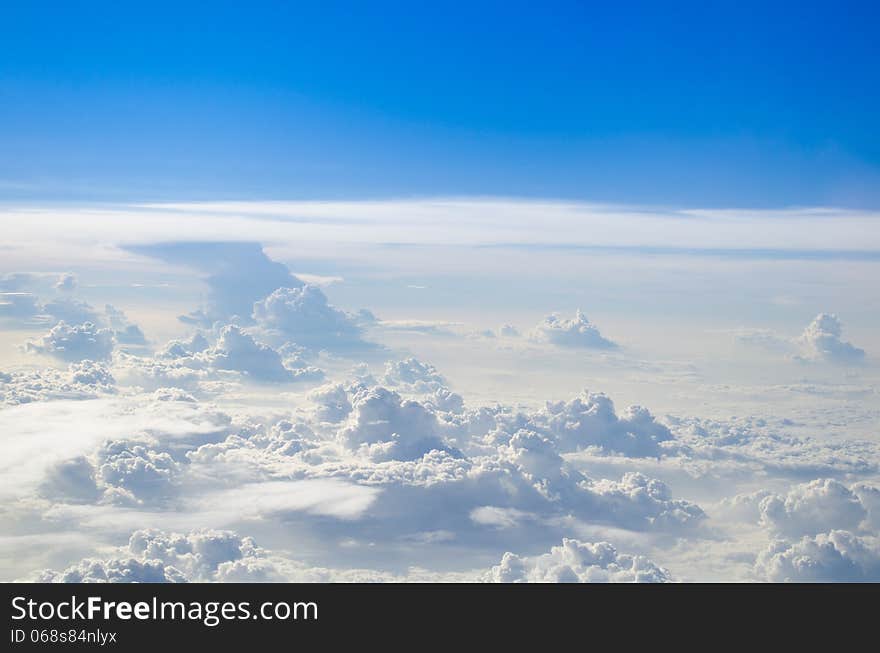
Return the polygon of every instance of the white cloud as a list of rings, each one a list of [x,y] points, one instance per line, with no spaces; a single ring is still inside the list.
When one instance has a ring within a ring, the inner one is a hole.
[[[109,304],[105,305],[105,313],[109,324],[114,330],[115,336],[118,343],[124,345],[134,345],[139,346],[147,344],[146,338],[140,327],[134,324],[130,323],[124,312]]]
[[[231,520],[281,517],[293,513],[305,513],[321,517],[331,517],[341,520],[358,520],[373,505],[380,493],[377,488],[343,481],[338,479],[310,479],[293,481],[272,481],[240,485],[234,489],[222,490],[204,495],[194,503],[200,511],[219,511]]]
[[[263,550],[257,547],[251,538],[242,538],[230,531],[208,530],[196,530],[186,534],[164,532],[154,529],[136,530],[131,536],[127,546],[120,551],[117,557],[106,559],[86,559],[62,571],[43,570],[37,577],[37,581],[70,583],[83,582],[207,582],[221,580],[228,572],[230,563],[254,562],[264,556]]]
[[[101,317],[92,306],[83,301],[68,297],[63,297],[44,303],[41,308],[42,312],[50,316],[54,322],[64,321],[68,323],[76,324],[88,322],[93,323],[101,323]]]
[[[57,399],[91,399],[103,394],[111,394],[116,392],[116,382],[106,365],[95,361],[85,360],[78,363],[71,363],[66,371],[61,371],[50,368],[28,371],[19,371],[7,373],[0,372],[0,404],[15,405]]]
[[[174,242],[157,244],[132,246],[131,251],[171,263],[193,268],[206,275],[204,280],[208,287],[208,293],[204,307],[182,318],[186,322],[208,327],[217,321],[228,322],[235,318],[241,322],[250,322],[253,304],[281,287],[299,287],[303,283],[291,274],[286,266],[269,258],[264,252],[260,244],[251,242]]]
[[[475,580],[478,574],[440,574],[421,569],[409,569],[403,575],[370,569],[328,568],[307,564],[290,558],[282,552],[261,548],[251,537],[242,537],[233,531],[212,529],[197,529],[184,533],[150,529],[141,529],[132,533],[127,544],[100,558],[86,558],[60,571],[47,569],[30,575],[23,580],[54,583],[203,582],[358,582],[448,581]]]
[[[603,394],[586,392],[570,401],[548,402],[543,410],[532,416],[533,423],[558,437],[560,451],[572,451],[587,447],[599,447],[604,450],[637,457],[648,456],[660,456],[660,443],[671,440],[673,436],[666,426],[656,421],[648,410],[640,406],[632,406],[626,409],[622,417],[617,417],[612,400]]]
[[[774,582],[880,582],[880,541],[875,537],[860,537],[848,531],[833,530],[827,533],[820,533],[814,536],[806,536],[794,542],[775,540],[758,556],[755,567],[756,576]]]
[[[866,355],[865,351],[842,339],[842,324],[835,314],[820,313],[804,330],[800,336],[795,338],[787,338],[765,329],[740,330],[735,337],[738,343],[754,347],[759,347],[769,352],[786,355],[803,362],[823,362],[841,364],[859,364],[865,361]]]
[[[0,292],[0,318],[10,321],[17,322],[25,322],[40,323],[45,322],[45,317],[42,305],[37,296],[30,292],[20,291],[11,291],[9,292]]]
[[[564,347],[569,347],[599,349],[611,349],[616,348],[616,344],[601,335],[597,327],[589,321],[579,309],[573,319],[560,318],[556,313],[545,317],[543,321],[536,326],[531,335],[532,339],[538,342],[545,342]]]
[[[416,459],[433,450],[453,452],[453,448],[444,443],[436,415],[421,403],[403,399],[394,391],[381,387],[362,387],[355,392],[351,400],[352,412],[337,436],[350,449],[363,452],[377,460],[395,459],[400,460]]]
[[[258,342],[250,335],[237,326],[227,325],[221,329],[215,346],[197,354],[194,358],[204,361],[213,368],[221,370],[229,370],[241,372],[258,381],[280,382],[295,380],[295,374],[285,367],[278,352],[268,346]]]
[[[93,322],[87,322],[77,325],[70,325],[62,321],[57,324],[38,342],[28,342],[26,346],[27,350],[37,353],[49,355],[67,361],[81,361],[85,359],[98,360],[105,360],[110,358],[113,352],[115,344],[114,332],[110,329],[97,327]]]
[[[186,582],[186,578],[177,570],[158,561],[141,561],[133,558],[104,560],[98,559],[85,559],[61,571],[46,570],[36,576],[36,582],[51,583],[161,583]]]
[[[424,363],[412,357],[403,360],[386,362],[384,373],[381,380],[386,386],[393,388],[399,388],[403,391],[417,393],[430,393],[446,386],[446,380],[433,365]]]
[[[671,578],[668,571],[658,566],[644,556],[619,553],[613,545],[607,542],[590,543],[564,538],[561,545],[552,547],[549,553],[531,557],[522,557],[509,552],[505,553],[499,565],[492,568],[484,578],[489,582],[514,583],[530,582],[539,583],[598,583],[669,582]]]
[[[67,272],[60,275],[55,285],[55,289],[62,292],[73,292],[76,288],[78,284],[76,276],[75,274]]]
[[[840,321],[836,315],[823,313],[817,316],[804,331],[799,340],[804,352],[803,357],[809,360],[822,360],[835,363],[859,363],[865,358],[865,351],[841,339],[842,329]]]
[[[253,304],[253,317],[257,324],[268,337],[281,341],[291,341],[303,346],[318,349],[343,349],[362,346],[361,330],[357,323],[356,318],[329,304],[325,295],[316,285],[306,285],[294,288],[284,287],[276,289],[263,299]]]
[[[774,532],[788,536],[812,535],[833,529],[856,531],[868,515],[859,495],[843,484],[833,479],[819,479],[792,487],[786,495],[772,494],[763,498],[759,505],[761,524]]]
[[[118,355],[116,363],[132,381],[157,389],[164,386],[174,386],[208,391],[213,386],[232,376],[260,383],[316,382],[324,378],[323,370],[308,364],[298,352],[285,347],[277,350],[257,340],[250,331],[236,325],[218,325],[214,345],[202,333],[196,333],[188,340],[172,340],[153,357]]]

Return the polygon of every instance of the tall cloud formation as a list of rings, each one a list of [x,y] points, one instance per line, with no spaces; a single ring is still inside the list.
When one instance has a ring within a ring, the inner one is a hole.
[[[129,247],[133,252],[171,263],[191,267],[207,275],[205,281],[208,287],[208,294],[204,308],[181,317],[183,321],[208,327],[217,321],[228,322],[234,317],[245,324],[250,322],[254,304],[280,287],[297,288],[302,286],[303,282],[291,274],[286,266],[269,258],[259,243],[243,242],[178,242]]]
[[[803,357],[809,360],[820,360],[835,363],[861,363],[865,357],[865,351],[841,339],[842,333],[842,324],[836,315],[823,313],[817,316],[804,331],[797,343],[803,348]]]
[[[484,577],[487,582],[514,583],[654,583],[671,582],[669,572],[643,556],[619,553],[615,547],[608,542],[590,543],[564,537],[561,546],[553,546],[549,553],[533,557],[522,557],[509,552],[505,553],[499,565],[492,568]]]
[[[742,330],[734,336],[739,343],[753,347],[758,347],[772,353],[784,355],[793,360],[805,363],[828,363],[842,365],[858,365],[864,363],[866,356],[865,351],[842,339],[842,323],[835,314],[819,313],[798,337],[787,337],[765,329],[750,329]]]
[[[58,291],[67,293],[72,292],[76,289],[78,282],[76,275],[72,273],[63,273],[59,278],[54,287]]]
[[[614,349],[618,346],[610,340],[602,336],[597,327],[589,321],[581,311],[577,310],[575,317],[571,319],[564,319],[555,314],[545,317],[543,321],[537,325],[531,334],[532,341],[545,342],[564,347],[599,349]]]

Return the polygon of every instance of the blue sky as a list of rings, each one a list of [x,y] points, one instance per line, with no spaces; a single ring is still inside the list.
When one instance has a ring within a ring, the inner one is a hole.
[[[613,3],[452,3],[431,8],[405,3],[210,3],[143,3],[62,2],[5,6],[0,33],[0,196],[9,200],[81,200],[345,198],[451,195],[494,195],[575,198],[626,203],[748,207],[796,205],[880,206],[880,169],[878,8],[870,3]]]

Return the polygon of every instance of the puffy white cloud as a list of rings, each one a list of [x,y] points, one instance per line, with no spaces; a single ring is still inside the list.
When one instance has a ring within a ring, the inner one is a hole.
[[[499,565],[493,567],[483,578],[488,582],[511,583],[533,582],[540,583],[620,583],[669,582],[671,578],[667,570],[658,566],[644,556],[620,553],[613,545],[607,542],[590,543],[564,537],[561,546],[553,546],[549,553],[531,557],[522,557],[509,552],[505,553]]]
[[[435,413],[419,402],[403,399],[395,392],[383,387],[362,387],[355,392],[351,401],[352,411],[337,437],[351,450],[363,451],[372,458],[379,460],[389,459],[404,460],[416,459],[433,450],[451,452],[455,451],[443,441]]]
[[[543,321],[536,326],[531,335],[532,339],[539,342],[545,342],[565,347],[604,349],[612,349],[618,347],[615,343],[602,336],[597,327],[589,321],[579,309],[573,319],[564,319],[555,314],[545,317]]]
[[[758,556],[755,566],[756,576],[774,582],[880,582],[880,541],[875,537],[860,537],[848,531],[833,530],[827,533],[820,533],[814,536],[806,536],[794,542],[775,540]]]
[[[194,268],[206,274],[208,293],[205,307],[189,315],[180,317],[183,321],[208,327],[217,321],[228,322],[237,317],[239,322],[250,322],[254,303],[281,287],[295,288],[301,286],[302,282],[291,274],[286,266],[267,257],[259,243],[241,242],[179,242],[130,247],[134,252],[172,263]]]
[[[393,388],[399,392],[407,394],[424,395],[424,403],[437,411],[459,413],[464,409],[464,402],[462,397],[449,389],[446,385],[446,380],[434,366],[422,362],[415,358],[411,357],[403,360],[386,362],[381,381],[385,386]]]
[[[44,480],[40,486],[41,495],[60,501],[75,503],[106,503],[135,506],[147,503],[156,504],[172,496],[182,471],[181,463],[177,462],[168,451],[159,450],[147,443],[120,439],[106,441],[87,457],[82,455],[56,462],[48,469]]]
[[[112,557],[86,558],[60,571],[44,570],[24,579],[39,582],[70,583],[118,583],[139,582],[143,583],[190,582],[378,582],[474,580],[474,574],[433,574],[423,569],[411,569],[404,575],[369,569],[328,568],[305,564],[274,551],[261,548],[249,537],[242,537],[230,530],[198,529],[183,534],[148,528],[133,532],[127,545],[117,549]]]
[[[821,313],[808,325],[800,336],[795,338],[783,337],[767,330],[746,330],[736,334],[737,341],[746,345],[760,347],[768,351],[787,355],[800,362],[825,362],[839,364],[861,364],[866,358],[865,351],[842,339],[842,326],[838,317],[833,314]]]
[[[248,375],[256,380],[273,382],[294,380],[294,374],[285,367],[278,352],[268,346],[258,342],[250,335],[237,326],[227,325],[221,329],[216,345],[195,356],[207,362],[215,369],[237,371]]]
[[[384,373],[381,379],[382,383],[391,388],[398,388],[405,392],[422,393],[431,393],[438,389],[446,386],[446,380],[433,365],[424,363],[412,357],[403,360],[386,362]]]
[[[771,494],[762,498],[759,504],[760,523],[767,528],[779,534],[790,536],[811,535],[830,530],[857,530],[859,526],[867,517],[868,513],[858,494],[844,484],[832,479],[818,479],[807,483],[793,486],[786,495]],[[866,485],[863,490],[866,495],[870,490]]]
[[[281,352],[255,339],[250,332],[237,325],[226,325],[220,327],[213,345],[200,333],[196,333],[188,340],[172,340],[153,357],[120,356],[118,364],[124,366],[127,373],[140,383],[146,383],[154,387],[171,386],[206,389],[217,379],[218,373],[235,373],[257,382],[303,382],[320,381],[324,376],[324,371],[308,364],[297,354],[282,356]]]
[[[157,451],[145,445],[124,441],[111,441],[105,443],[96,454],[98,460],[96,474],[99,483],[104,489],[106,499],[112,502],[131,503],[159,500],[170,495],[176,478],[181,472],[179,463],[175,461],[167,451]]]
[[[106,559],[85,559],[61,571],[45,570],[36,576],[36,582],[51,583],[167,583],[186,582],[187,580],[180,572],[172,567],[167,567],[159,561],[141,561],[134,558]]]
[[[127,546],[116,557],[104,560],[87,559],[62,571],[45,570],[37,576],[39,582],[80,582],[206,582],[227,580],[230,575],[237,581],[244,575],[243,570],[229,566],[235,563],[257,566],[265,552],[256,546],[251,538],[238,536],[235,532],[203,529],[184,534],[147,529],[133,532]],[[262,566],[263,580],[283,580],[279,575]],[[256,580],[252,571],[247,576],[249,580]]]
[[[90,321],[77,325],[69,325],[62,320],[56,325],[38,342],[30,342],[26,344],[27,350],[52,356],[67,361],[81,361],[85,359],[98,360],[105,360],[110,358],[114,350],[115,342],[113,331],[107,328],[100,328]]]
[[[308,396],[315,405],[315,416],[319,421],[334,422],[339,422],[349,415],[352,409],[349,393],[349,388],[340,383],[333,383],[322,386],[311,391]]]
[[[671,490],[668,485],[657,479],[650,478],[639,472],[628,472],[618,481],[604,479],[588,482],[585,487],[598,498],[596,502],[605,521],[631,528],[651,528],[661,530],[676,530],[698,525],[706,516],[704,512],[698,505],[686,500],[673,498]]]
[[[865,358],[865,351],[841,339],[842,329],[840,321],[836,315],[823,313],[817,316],[805,330],[798,341],[804,352],[803,357],[809,360],[822,360],[835,363],[859,363]]]
[[[660,443],[674,439],[667,426],[656,421],[648,410],[640,406],[632,406],[626,409],[622,417],[617,417],[612,400],[602,393],[586,392],[570,401],[547,402],[546,407],[531,418],[533,424],[552,433],[558,439],[560,451],[572,451],[588,447],[599,447],[606,451],[637,457],[661,455]]]
[[[104,364],[88,360],[70,364],[66,372],[49,368],[40,370],[5,373],[0,372],[0,404],[14,405],[54,399],[88,399],[116,391],[116,382],[109,370]]]
[[[355,317],[329,304],[322,290],[315,285],[304,285],[299,287],[281,287],[253,305],[253,317],[260,328],[271,338],[281,341],[291,341],[303,346],[318,349],[344,349],[365,344],[361,341],[361,330]]]

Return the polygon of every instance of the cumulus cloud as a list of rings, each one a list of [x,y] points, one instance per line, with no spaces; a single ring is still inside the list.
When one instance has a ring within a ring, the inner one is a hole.
[[[324,371],[310,365],[295,351],[277,350],[257,340],[248,330],[236,325],[226,325],[218,328],[214,345],[202,333],[197,333],[187,340],[172,340],[153,357],[143,356],[121,356],[119,362],[133,379],[156,388],[167,386],[207,389],[225,373],[235,373],[253,381],[274,383],[291,382],[314,382],[324,379]]]
[[[390,387],[403,389],[405,391],[417,393],[430,393],[446,386],[446,380],[434,366],[424,363],[412,357],[403,360],[386,362],[384,373],[381,379],[384,384]]]
[[[174,359],[178,359],[192,357],[196,354],[205,351],[210,345],[208,339],[201,333],[197,332],[191,336],[188,340],[170,340],[163,349],[156,355],[161,358]]]
[[[660,443],[674,439],[670,430],[655,419],[647,409],[640,406],[632,406],[626,409],[621,418],[616,414],[613,402],[605,394],[585,392],[571,401],[547,402],[545,408],[532,417],[532,424],[556,436],[561,451],[573,451],[588,447],[598,447],[606,451],[637,457],[658,456],[661,452]]]
[[[238,326],[228,325],[221,329],[216,345],[200,353],[196,357],[208,362],[214,369],[237,371],[248,375],[256,380],[274,382],[294,380],[294,374],[285,367],[278,352],[268,346],[258,342]]]
[[[108,559],[86,559],[61,571],[45,570],[37,576],[39,582],[81,583],[104,582],[144,582],[151,583],[174,582],[213,582],[226,580],[230,574],[237,580],[282,580],[277,573],[272,577],[269,569],[263,564],[264,552],[248,537],[239,537],[235,532],[205,529],[197,530],[184,534],[146,529],[135,531],[131,536],[127,546],[115,557]],[[244,567],[253,567],[252,573],[245,573]]]
[[[803,362],[823,362],[839,364],[857,364],[863,362],[866,357],[865,351],[842,339],[842,325],[838,317],[833,314],[821,313],[808,325],[800,336],[795,338],[784,337],[768,330],[742,330],[735,335],[738,343],[763,349],[767,351],[790,356],[794,359]]]
[[[44,570],[31,575],[24,580],[58,583],[123,583],[250,582],[376,582],[475,580],[470,574],[435,574],[422,569],[411,569],[404,575],[369,569],[326,568],[302,563],[278,552],[262,548],[250,537],[241,537],[232,530],[198,529],[185,533],[180,533],[143,528],[132,533],[126,546],[120,547],[111,556],[84,559],[62,570]]]
[[[66,371],[51,369],[20,371],[5,373],[0,371],[0,403],[13,405],[57,399],[90,399],[103,394],[114,393],[116,381],[106,366],[98,362],[86,360],[70,364]]]
[[[755,566],[756,576],[773,582],[880,582],[880,541],[875,537],[861,537],[845,530],[833,530],[827,533],[820,533],[814,536],[806,536],[794,542],[775,540],[758,556]]]
[[[564,347],[603,349],[612,349],[618,347],[615,343],[602,336],[597,327],[589,321],[579,309],[573,319],[564,319],[555,314],[545,317],[543,321],[536,326],[531,335],[532,339],[538,342],[544,342]]]
[[[303,346],[318,349],[329,349],[348,348],[365,344],[361,340],[361,330],[355,317],[329,304],[327,298],[321,289],[313,285],[305,285],[297,287],[282,287],[275,290],[263,299],[253,304],[253,317],[259,327],[271,338],[281,341],[291,341]]]
[[[110,502],[129,504],[137,504],[147,501],[160,500],[172,494],[174,482],[181,472],[179,463],[166,451],[159,451],[141,444],[124,441],[107,441],[97,452],[97,464],[96,477],[103,488],[105,499]]]
[[[59,461],[53,465],[48,472],[46,478],[40,487],[40,495],[57,500],[69,502],[94,503],[100,499],[101,491],[98,487],[94,467],[85,456],[80,455],[70,459]]]
[[[55,285],[55,289],[61,292],[69,293],[74,291],[78,285],[76,276],[72,273],[67,272],[60,275]]]
[[[811,482],[794,486],[785,495],[771,494],[761,499],[759,506],[761,524],[774,532],[788,536],[811,535],[830,530],[858,530],[860,524],[868,517],[868,513],[859,495],[847,486],[833,479],[818,479]],[[868,494],[868,488],[864,486],[863,493]]]
[[[798,342],[803,351],[803,358],[810,360],[819,360],[837,363],[859,363],[865,358],[865,351],[847,342],[842,340],[842,324],[836,315],[823,313],[817,316],[804,331]]]
[[[98,360],[108,360],[114,351],[115,339],[113,331],[107,328],[100,328],[90,321],[77,325],[70,325],[62,321],[57,324],[38,342],[30,342],[26,344],[27,350],[33,352],[52,356],[67,361],[80,361],[85,359]]]
[[[159,561],[141,561],[134,558],[106,559],[85,559],[61,571],[45,570],[36,576],[36,582],[51,583],[165,583],[186,582],[187,580],[178,570],[166,566]]]
[[[114,329],[115,336],[118,343],[124,345],[134,345],[141,346],[147,343],[144,333],[137,325],[130,323],[124,312],[109,304],[105,305],[105,312],[110,327]]]
[[[195,312],[181,317],[182,321],[208,327],[217,321],[230,322],[234,316],[242,323],[250,322],[254,303],[281,287],[296,288],[301,286],[302,282],[291,274],[286,266],[269,258],[259,243],[241,242],[176,242],[130,247],[134,252],[175,264],[187,266],[204,273],[208,291],[205,307]]]
[[[437,418],[433,411],[416,401],[402,399],[396,392],[383,387],[362,387],[355,392],[351,401],[351,413],[338,436],[347,447],[353,450],[362,451],[373,459],[413,460],[433,450],[455,452],[442,438]]]
[[[508,552],[504,554],[499,565],[495,566],[485,575],[484,581],[500,583],[628,583],[667,582],[671,580],[669,572],[644,556],[621,553],[609,542],[588,543],[573,539],[563,538],[561,546],[555,546],[547,553],[532,557],[524,557]]]

